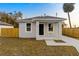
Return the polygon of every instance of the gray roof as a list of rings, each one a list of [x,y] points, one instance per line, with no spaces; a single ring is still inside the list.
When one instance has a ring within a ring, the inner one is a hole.
[[[13,25],[0,21],[0,25],[12,26]]]
[[[57,20],[66,20],[66,18],[57,17],[51,16],[38,16],[34,17],[24,19],[15,21],[18,22],[22,22],[27,21],[31,21],[35,19],[44,19],[42,20],[46,19],[49,19],[54,20],[52,19]]]
[[[67,19],[65,18],[58,17],[50,16],[35,16],[37,17],[33,17],[24,19],[22,20],[28,20],[26,19],[31,20],[37,18],[51,18],[62,19]]]
[[[32,17],[35,18],[53,18],[62,19],[66,19],[64,18],[57,17],[51,16],[38,16],[36,17]]]

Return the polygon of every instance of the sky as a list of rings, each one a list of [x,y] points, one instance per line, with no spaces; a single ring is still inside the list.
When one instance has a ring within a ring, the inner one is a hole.
[[[67,18],[67,20],[65,22],[66,24],[70,24],[68,23],[68,18],[67,13],[64,13],[63,8],[63,3],[0,3],[0,12],[4,12],[8,13],[16,11],[16,12],[21,11],[23,14],[23,18],[26,18],[35,16],[39,16],[44,15],[44,13],[47,15],[52,16],[56,16],[56,12],[58,17]],[[77,2],[75,5],[75,9],[70,13],[72,26],[77,25],[75,26],[79,26],[79,5]]]

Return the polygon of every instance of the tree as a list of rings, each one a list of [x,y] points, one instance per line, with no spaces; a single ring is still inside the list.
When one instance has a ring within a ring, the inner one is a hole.
[[[8,14],[4,12],[0,12],[1,21],[6,22],[8,22]]]
[[[15,19],[22,19],[22,15],[24,15],[19,11],[20,12],[15,12],[14,17],[15,15]]]
[[[70,11],[71,13],[74,9],[74,3],[65,3],[64,2],[63,7],[64,12],[68,13],[68,16],[70,28],[72,28],[71,24],[70,15]]]
[[[16,19],[14,20],[21,19],[22,19],[22,15],[23,15],[20,11],[18,12],[14,11],[14,13],[10,12],[11,13],[8,13],[10,17],[11,15],[11,18]]]
[[[22,20],[22,13],[20,12],[16,12],[16,10],[13,14],[13,12],[8,13],[2,12],[0,12],[0,19],[1,17],[0,21],[7,22],[5,23],[11,24],[15,27],[18,27],[18,22],[17,24],[16,20],[21,18]]]

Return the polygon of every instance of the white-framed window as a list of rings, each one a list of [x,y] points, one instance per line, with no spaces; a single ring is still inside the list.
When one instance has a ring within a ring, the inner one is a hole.
[[[31,31],[31,23],[27,23],[26,26],[26,31]]]
[[[48,25],[48,31],[53,31],[53,25],[54,24],[50,23]]]

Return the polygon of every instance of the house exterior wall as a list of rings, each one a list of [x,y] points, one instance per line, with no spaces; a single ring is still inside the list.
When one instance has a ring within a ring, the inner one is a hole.
[[[35,38],[38,40],[43,39],[55,39],[60,38],[61,34],[62,36],[62,31],[61,24],[62,26],[61,22],[56,22],[58,23],[52,23],[53,25],[53,31],[51,32],[48,31],[48,24],[50,23],[43,23],[44,25],[44,35],[37,35],[39,36]],[[39,22],[39,24],[40,24],[40,23]],[[39,34],[39,31],[38,32]]]
[[[38,40],[48,39],[59,38],[60,35],[61,37],[62,33],[62,28],[61,27],[62,23],[60,22],[53,23],[53,31],[51,32],[48,31],[48,22],[41,22],[37,21],[35,22],[31,22],[31,26],[32,24],[31,28],[31,32],[27,32],[26,29],[26,23],[19,23],[19,37],[22,38],[36,38]],[[44,35],[39,35],[39,25],[40,23],[44,24]]]
[[[26,23],[19,23],[19,37],[22,38],[35,38],[36,36],[36,27],[35,23],[31,23],[31,31],[26,31]]]

